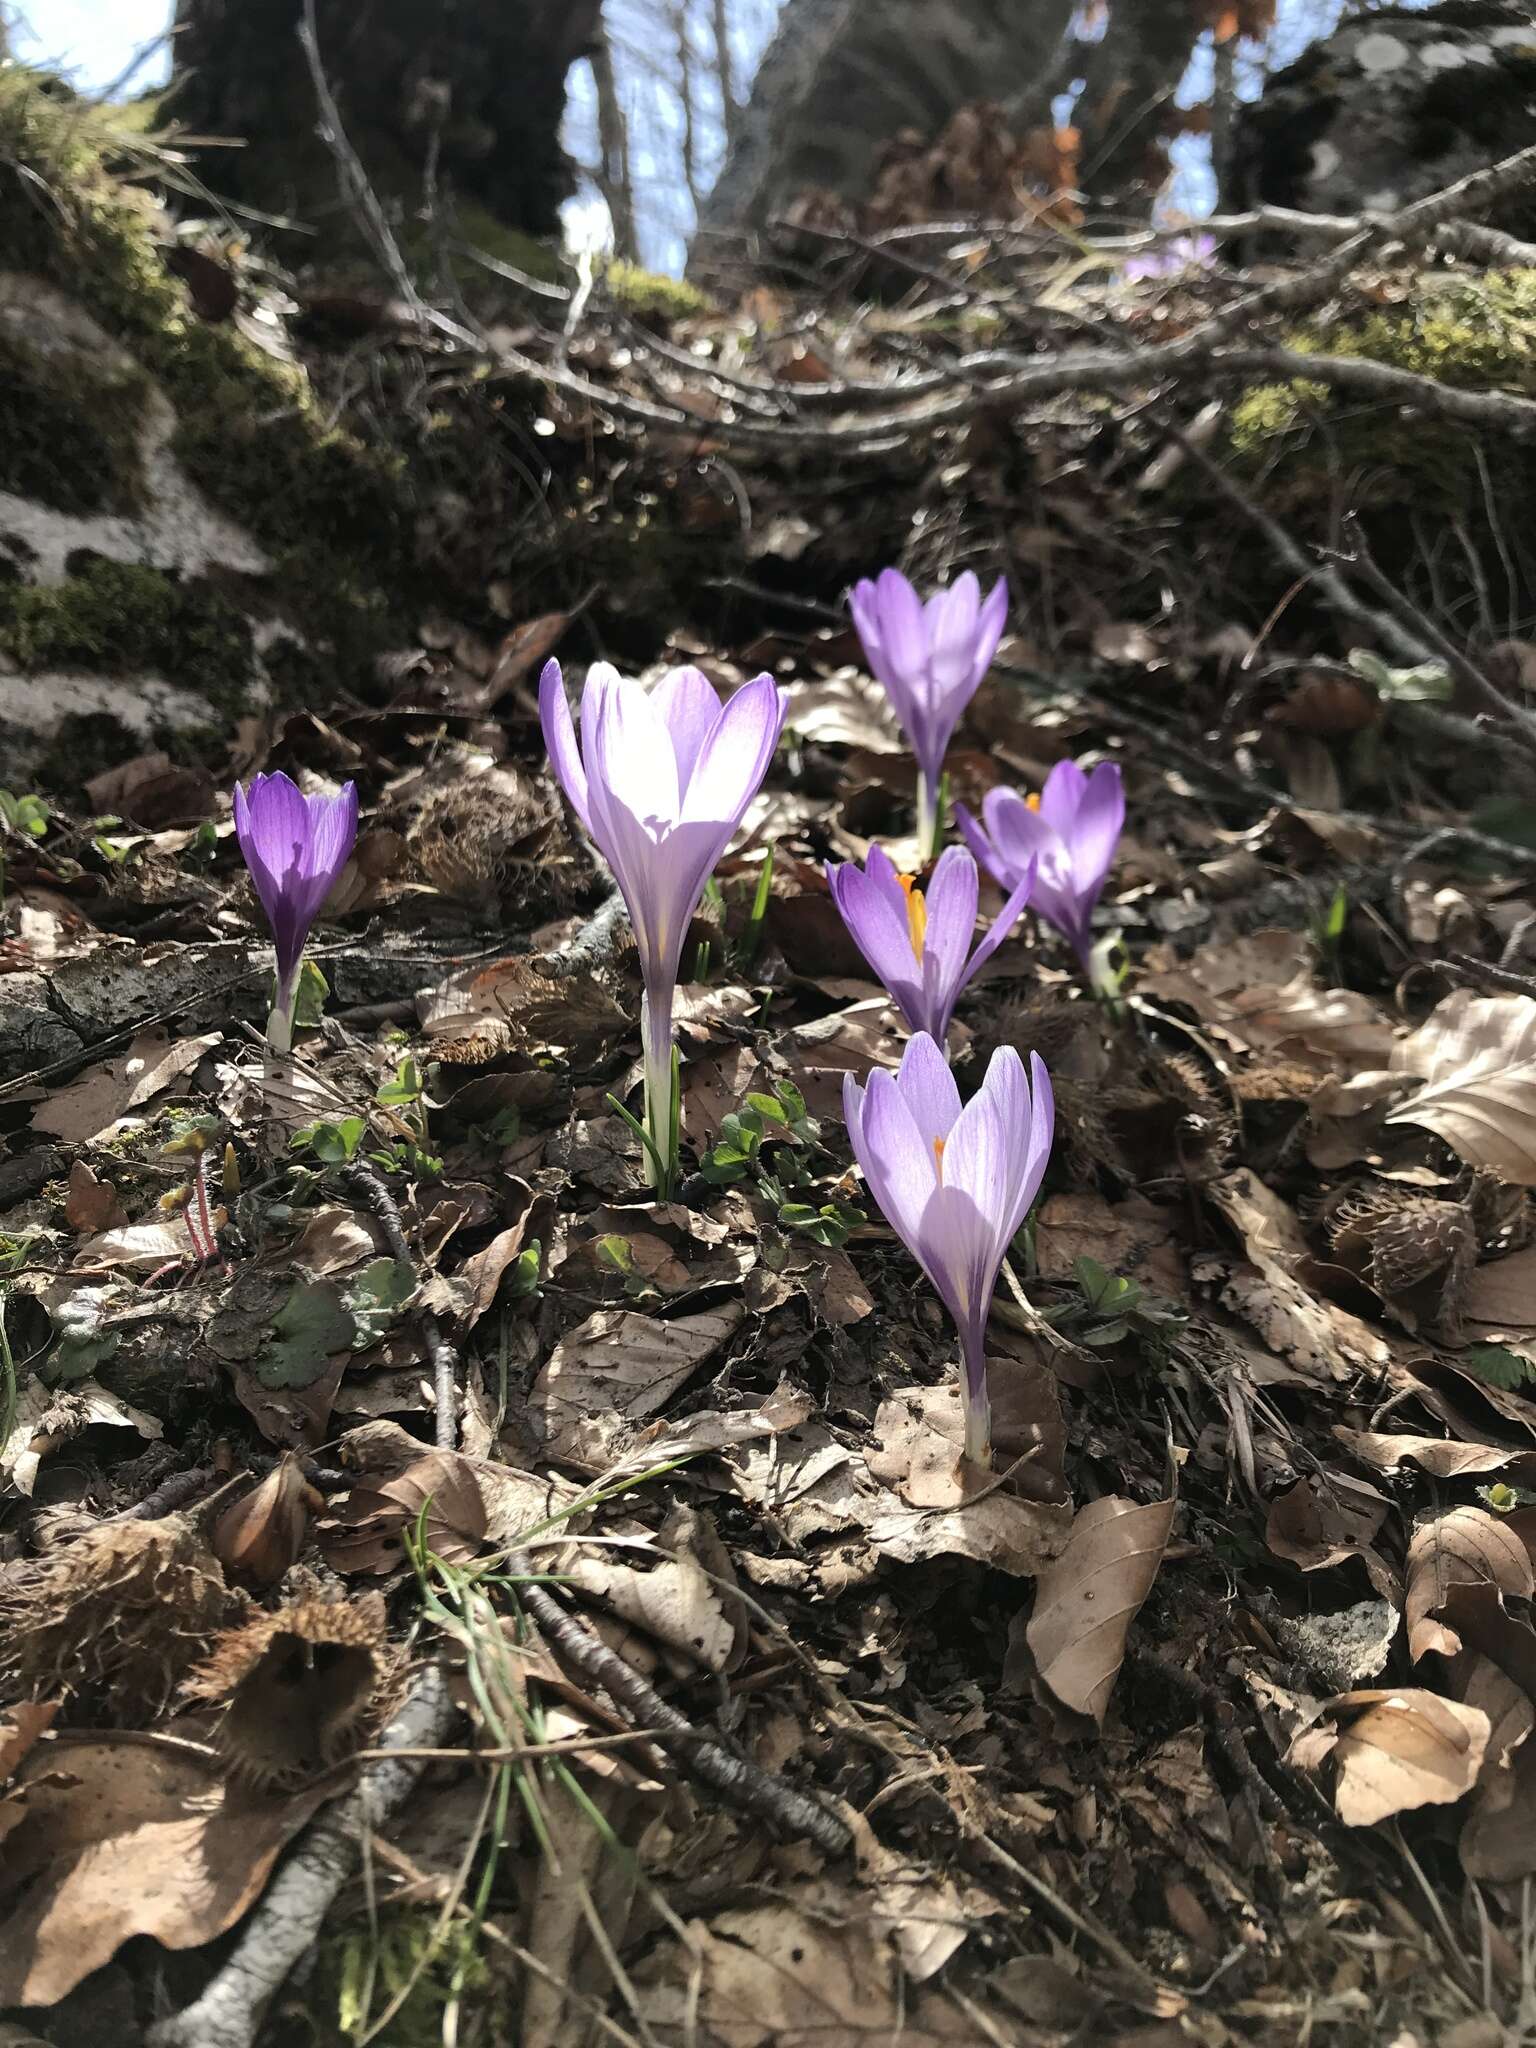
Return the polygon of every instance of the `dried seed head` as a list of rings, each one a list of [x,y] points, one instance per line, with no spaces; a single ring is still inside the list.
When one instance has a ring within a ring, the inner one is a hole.
[[[301,1782],[336,1764],[358,1747],[378,1719],[390,1670],[386,1647],[386,1609],[381,1594],[371,1593],[352,1601],[301,1600],[219,1635],[208,1658],[186,1679],[182,1696],[222,1708],[214,1739],[232,1769],[250,1782],[273,1786]]]
[[[142,1726],[161,1712],[183,1674],[205,1647],[210,1634],[242,1611],[246,1597],[226,1584],[216,1559],[192,1524],[180,1515],[158,1520],[104,1523],[44,1557],[12,1565],[0,1577],[0,1692],[29,1697],[52,1695],[89,1703],[94,1720],[124,1726]]]

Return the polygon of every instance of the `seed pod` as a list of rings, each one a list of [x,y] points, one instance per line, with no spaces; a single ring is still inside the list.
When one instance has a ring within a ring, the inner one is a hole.
[[[304,1478],[297,1457],[288,1452],[260,1484],[225,1511],[215,1526],[211,1545],[230,1579],[258,1590],[276,1584],[299,1557],[306,1534],[310,1509],[322,1503]]]

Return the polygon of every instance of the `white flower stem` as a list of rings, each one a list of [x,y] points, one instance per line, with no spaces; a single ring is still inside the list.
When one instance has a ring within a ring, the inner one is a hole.
[[[645,992],[642,1001],[642,1039],[644,1066],[644,1122],[657,1158],[646,1155],[647,1175],[660,1200],[670,1198],[675,1170],[675,1138],[674,1068],[672,1030],[672,990],[670,986],[663,990]],[[657,1159],[665,1169],[658,1174]]]
[[[968,1461],[984,1470],[992,1468],[992,1412],[986,1377],[984,1337],[977,1344],[978,1355],[973,1362],[968,1353],[968,1346],[962,1337],[960,1362],[962,1411],[964,1424],[964,1454]]]
[[[266,1038],[270,1051],[280,1055],[290,1054],[292,1047],[293,1019],[297,996],[297,975],[286,989],[281,983],[277,987],[273,1006],[269,1013],[266,1028]]]
[[[936,779],[931,781],[926,772],[920,770],[917,791],[917,839],[920,864],[926,862],[933,852],[936,833],[938,792]]]

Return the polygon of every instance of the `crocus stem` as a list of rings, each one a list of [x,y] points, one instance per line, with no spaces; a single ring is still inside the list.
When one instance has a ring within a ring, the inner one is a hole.
[[[964,1425],[964,1454],[970,1462],[983,1469],[990,1469],[992,1458],[990,1397],[987,1384],[984,1334],[978,1333],[973,1337],[961,1337],[961,1390]]]
[[[675,1070],[672,1037],[672,990],[670,986],[663,990],[646,990],[642,1000],[642,1039],[644,1070],[645,1126],[655,1153],[647,1149],[647,1174],[660,1199],[670,1198],[675,1170]]]
[[[267,1020],[266,1037],[269,1048],[275,1053],[286,1055],[291,1051],[293,1023],[297,997],[297,974],[286,984],[279,982],[276,989],[274,1003]]]
[[[938,822],[938,775],[931,775],[925,770],[919,771],[917,795],[917,840],[920,862],[926,862],[932,855]]]

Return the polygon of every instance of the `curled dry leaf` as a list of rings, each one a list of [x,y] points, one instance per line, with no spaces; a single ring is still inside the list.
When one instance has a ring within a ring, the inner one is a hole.
[[[1114,1681],[1122,1663],[1129,1627],[1156,1578],[1172,1526],[1176,1500],[1139,1504],[1122,1498],[1105,1497],[1088,1504],[1075,1518],[1063,1554],[1042,1573],[1025,1636],[1050,1703],[1101,1727]]]
[[[106,1425],[134,1428],[144,1439],[159,1439],[164,1432],[159,1420],[133,1408],[93,1380],[80,1381],[66,1388],[51,1389],[34,1377],[21,1386],[9,1436],[0,1442],[0,1479],[7,1479],[22,1495],[31,1496],[43,1458],[93,1426]]]
[[[1450,1657],[1462,1649],[1462,1638],[1448,1616],[1456,1604],[1457,1588],[1492,1585],[1501,1593],[1528,1599],[1536,1588],[1530,1556],[1520,1537],[1497,1516],[1472,1506],[1461,1506],[1421,1523],[1411,1538],[1408,1551],[1406,1610],[1410,1651],[1415,1662],[1432,1649]]]
[[[357,1747],[372,1721],[386,1671],[386,1610],[383,1595],[370,1592],[353,1601],[300,1600],[217,1636],[207,1659],[187,1677],[184,1696],[221,1708],[214,1741],[234,1772],[248,1782],[264,1786],[297,1785],[331,1767]]]
[[[231,1926],[257,1897],[278,1854],[313,1812],[324,1790],[274,1798],[235,1782],[220,1762],[187,1746],[127,1733],[59,1737],[27,1758],[16,1794],[23,1816],[7,1837],[0,1879],[0,2005],[53,2005],[134,1936],[146,1935],[175,1950],[201,1946]]]
[[[1396,1070],[1419,1077],[1421,1086],[1387,1113],[1388,1124],[1411,1123],[1430,1129],[1473,1166],[1486,1169],[1516,1186],[1536,1187],[1536,1000],[1522,995],[1478,996],[1460,989],[1440,1003],[1423,1025],[1397,1050],[1392,1063]]]
[[[1452,1804],[1466,1795],[1477,1782],[1491,1734],[1488,1713],[1416,1688],[1397,1691],[1367,1689],[1339,1695],[1324,1704],[1320,1719],[1293,1740],[1286,1760],[1295,1767],[1315,1772],[1328,1760],[1336,1767],[1335,1805],[1341,1819],[1350,1826],[1368,1826],[1397,1813],[1431,1804]]]
[[[77,1158],[71,1166],[64,1207],[65,1219],[71,1229],[81,1234],[105,1232],[127,1223],[127,1216],[121,1205],[115,1186],[109,1181],[98,1177],[83,1159]]]
[[[1409,1462],[1438,1478],[1453,1478],[1468,1475],[1503,1475],[1508,1482],[1529,1485],[1536,1480],[1536,1453],[1500,1449],[1490,1445],[1405,1434],[1387,1434],[1359,1431],[1337,1424],[1332,1434],[1349,1453],[1381,1471],[1392,1471]]]
[[[746,1648],[745,1610],[734,1590],[735,1578],[729,1557],[708,1517],[680,1505],[669,1517],[659,1542],[671,1555],[646,1570],[604,1554],[580,1554],[562,1573],[578,1591],[645,1633],[669,1652],[683,1674],[700,1667],[721,1674],[738,1664]]]
[[[1266,1542],[1274,1553],[1308,1572],[1337,1565],[1363,1553],[1373,1542],[1386,1517],[1390,1503],[1382,1493],[1365,1482],[1334,1473],[1316,1473],[1305,1476],[1271,1502],[1266,1528]]]
[[[1536,1750],[1528,1740],[1536,1724],[1536,1709],[1527,1691],[1486,1656],[1471,1656],[1462,1701],[1487,1713],[1491,1728],[1488,1750],[1458,1846],[1466,1875],[1480,1882],[1513,1883],[1536,1872]]]
[[[262,1482],[225,1510],[213,1527],[212,1549],[231,1581],[259,1590],[276,1584],[298,1559],[307,1533],[309,1514],[324,1506],[323,1498],[305,1480],[298,1458],[287,1452]]]
[[[449,1563],[463,1563],[477,1555],[485,1542],[487,1523],[485,1499],[470,1460],[458,1453],[428,1450],[389,1478],[361,1479],[346,1496],[337,1517],[322,1525],[320,1534],[327,1561],[340,1572],[384,1574],[399,1569],[407,1563],[406,1540],[424,1521],[424,1538],[431,1553]]]

